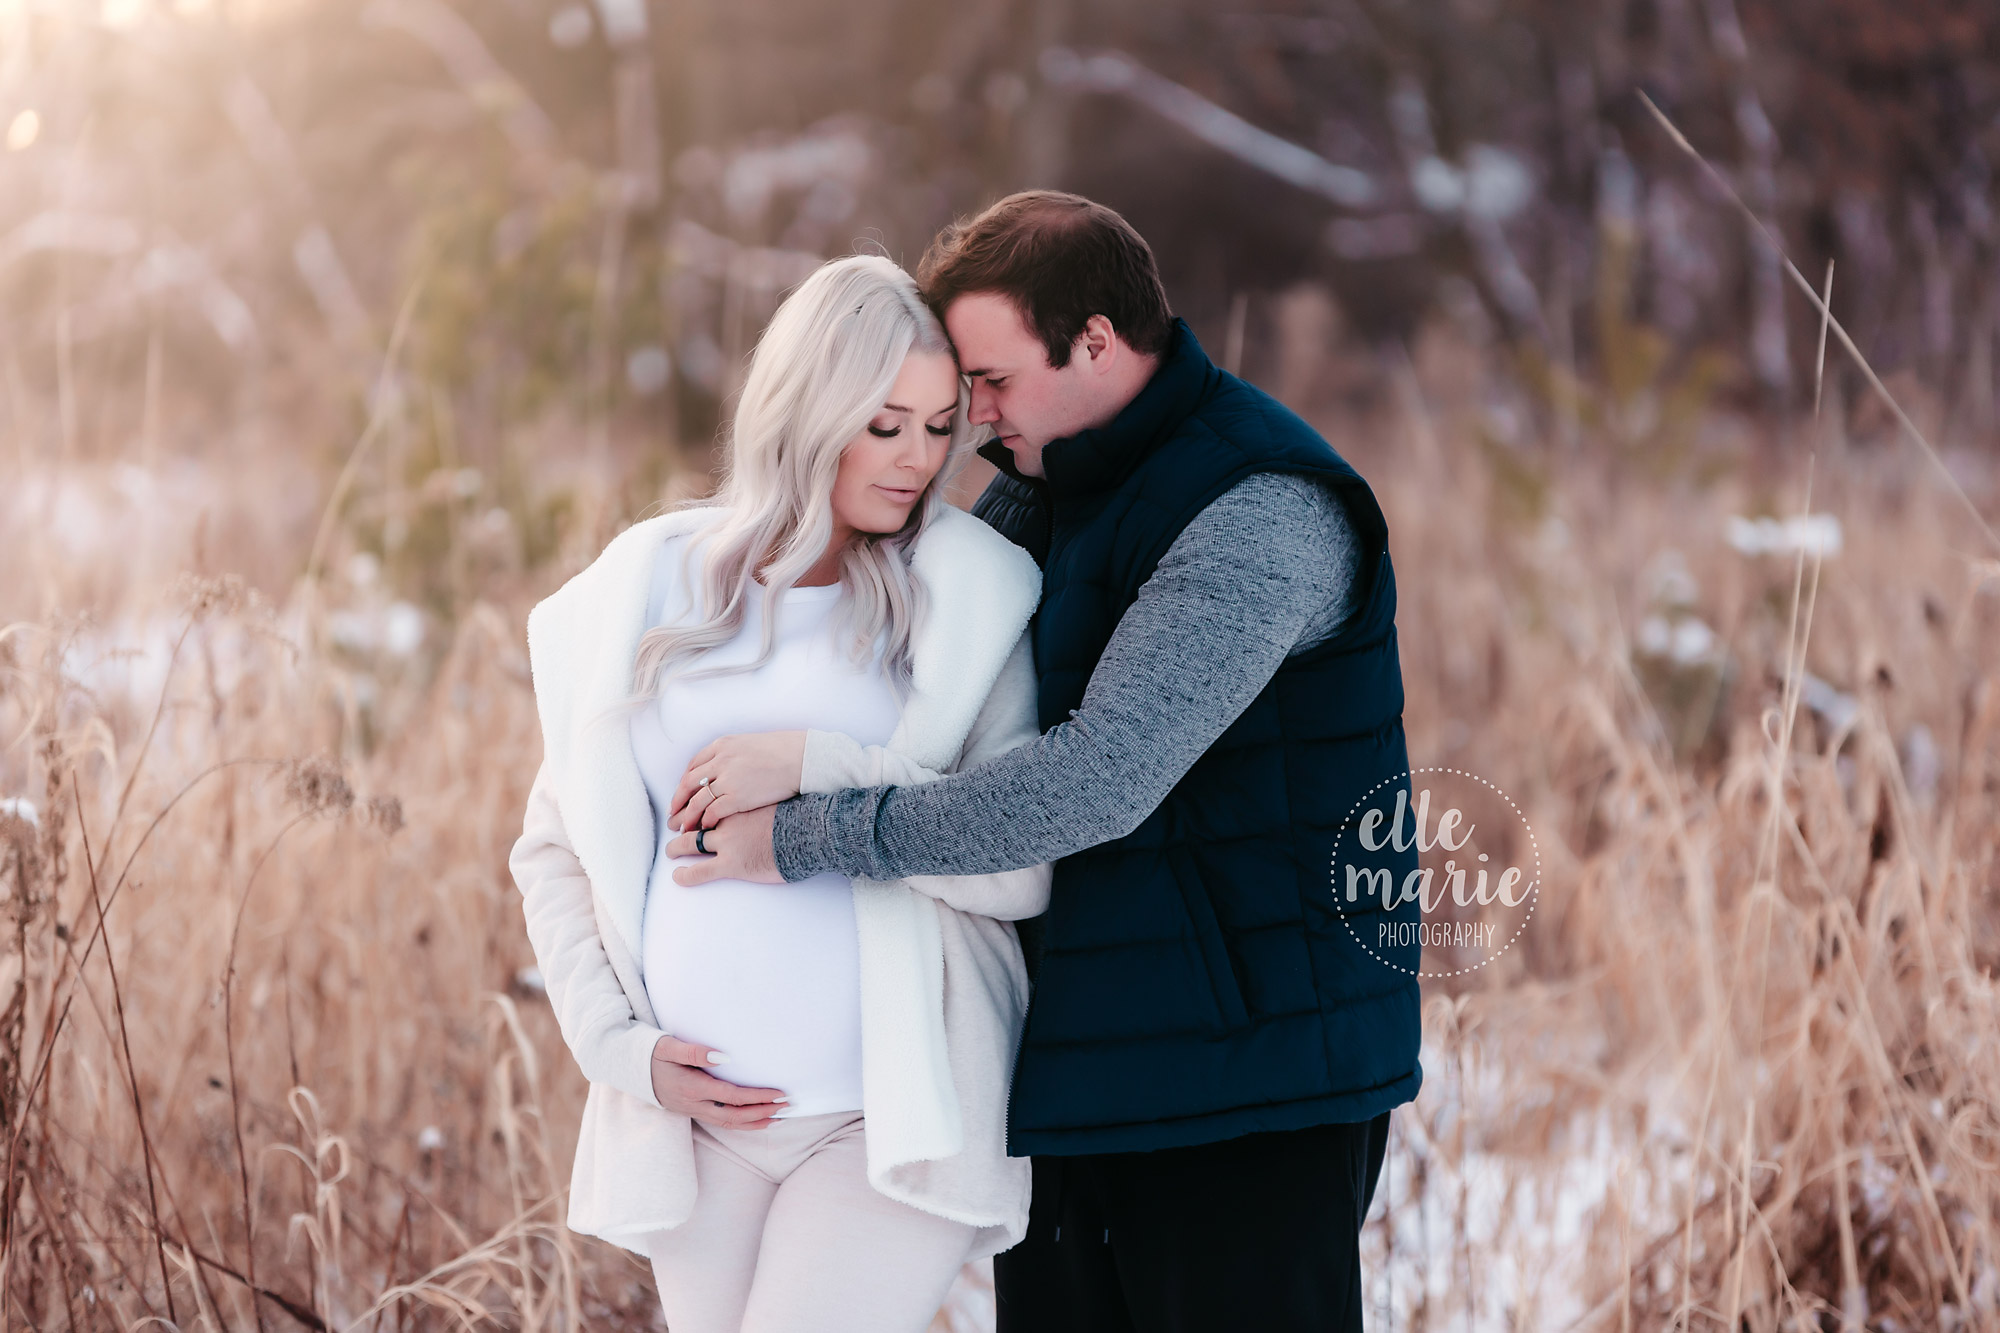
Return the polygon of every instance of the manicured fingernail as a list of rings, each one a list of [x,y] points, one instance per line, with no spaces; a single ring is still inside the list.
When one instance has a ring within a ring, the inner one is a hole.
[[[789,1104],[789,1098],[784,1096],[780,1096],[773,1099],[775,1104]]]
[[[726,1063],[730,1057],[721,1052],[711,1050],[708,1054],[707,1058],[710,1064],[719,1064]]]

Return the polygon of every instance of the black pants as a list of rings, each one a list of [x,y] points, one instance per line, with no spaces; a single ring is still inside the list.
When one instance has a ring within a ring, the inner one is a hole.
[[[1362,1293],[1358,1240],[1387,1150],[1388,1111],[1369,1121],[1249,1135],[1216,1143],[1157,1151],[1034,1158],[1031,1215],[1026,1239],[994,1260],[999,1333],[1291,1333],[1361,1333]]]

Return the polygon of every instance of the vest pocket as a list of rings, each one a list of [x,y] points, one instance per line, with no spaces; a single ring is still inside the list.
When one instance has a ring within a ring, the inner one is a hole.
[[[1176,845],[1167,848],[1166,857],[1180,892],[1208,978],[1222,1030],[1227,1031],[1247,1026],[1250,1018],[1219,921],[1193,858],[1184,847]]]

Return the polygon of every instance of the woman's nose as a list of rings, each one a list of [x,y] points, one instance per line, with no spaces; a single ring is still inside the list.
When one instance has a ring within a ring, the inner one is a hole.
[[[905,431],[895,459],[895,466],[907,471],[923,472],[929,463],[928,432],[925,428]]]

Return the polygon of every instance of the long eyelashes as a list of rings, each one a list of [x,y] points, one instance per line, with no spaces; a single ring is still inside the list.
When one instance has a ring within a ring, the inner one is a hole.
[[[868,429],[871,434],[879,438],[894,438],[901,433],[901,426],[888,429],[877,428],[871,424]],[[952,428],[948,425],[943,427],[927,426],[927,431],[932,435],[942,438],[949,437]]]

